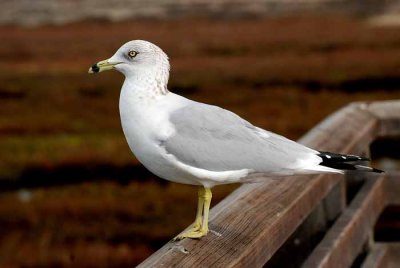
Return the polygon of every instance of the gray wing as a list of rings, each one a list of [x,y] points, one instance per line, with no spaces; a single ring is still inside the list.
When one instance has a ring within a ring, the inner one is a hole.
[[[251,169],[257,172],[279,172],[283,170],[290,170],[298,159],[305,158],[315,151],[278,135],[256,127],[233,113],[218,107],[195,102],[190,102],[190,104],[173,112],[170,116],[170,120],[177,132],[173,136],[163,142],[167,152],[173,155],[180,161],[191,166],[212,171],[223,171],[245,169]]]

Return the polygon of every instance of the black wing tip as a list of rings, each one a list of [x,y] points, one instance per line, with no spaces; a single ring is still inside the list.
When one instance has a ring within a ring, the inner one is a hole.
[[[379,169],[373,168],[372,168],[371,172],[378,173],[385,173],[385,171]]]
[[[318,156],[322,158],[324,162],[350,162],[367,161],[371,161],[371,159],[367,157],[359,156],[355,155],[343,154],[334,153],[322,151],[317,151],[319,152]]]
[[[357,161],[371,161],[371,159],[367,157],[358,156],[354,156],[356,157],[360,160]],[[352,154],[351,156],[353,156]]]
[[[321,157],[322,161],[320,165],[337,169],[342,170],[354,170],[371,172],[378,173],[383,173],[385,171],[374,168],[362,165],[356,164],[364,161],[371,161],[370,158],[354,155],[350,155],[333,153],[329,152],[319,151],[318,157]]]
[[[367,166],[359,165],[354,165],[355,169],[356,170],[360,171],[364,171],[376,173],[384,173],[384,171],[382,170]]]

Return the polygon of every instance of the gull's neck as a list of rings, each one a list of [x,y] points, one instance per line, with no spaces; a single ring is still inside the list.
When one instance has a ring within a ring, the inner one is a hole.
[[[124,83],[122,87],[120,98],[120,110],[122,106],[126,107],[125,111],[140,109],[139,107],[147,107],[152,106],[158,102],[158,100],[164,99],[168,94],[167,84],[165,78],[163,81],[163,77],[151,75],[145,75],[141,74],[141,75],[126,76]]]
[[[148,97],[153,98],[158,96],[162,96],[168,94],[167,86],[169,75],[169,70],[163,70],[163,68],[152,68],[148,70],[141,70],[137,72],[126,76],[123,87],[123,89],[131,91],[130,93],[144,98]]]

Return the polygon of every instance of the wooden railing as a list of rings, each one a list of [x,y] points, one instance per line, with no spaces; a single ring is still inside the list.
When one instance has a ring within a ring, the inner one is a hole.
[[[377,174],[352,172],[345,176],[333,175],[297,176],[274,180],[268,180],[264,183],[244,184],[213,208],[210,215],[210,234],[199,240],[186,239],[179,242],[169,242],[141,264],[140,267],[263,267],[350,267],[356,260],[366,267],[379,267],[392,261],[400,252],[400,247],[396,244],[373,243],[373,228],[378,217],[388,204],[400,204],[400,173],[389,173]],[[371,142],[380,137],[400,136],[400,101],[388,101],[386,102],[360,103],[350,104],[329,117],[300,139],[301,143],[318,150],[361,155],[368,155]]]

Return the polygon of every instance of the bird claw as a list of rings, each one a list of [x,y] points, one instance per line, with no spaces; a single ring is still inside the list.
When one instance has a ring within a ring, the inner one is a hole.
[[[200,238],[207,235],[208,231],[209,230],[201,230],[203,229],[196,230],[190,229],[189,231],[182,233],[177,236],[173,239],[174,242],[182,240],[185,238],[199,239]]]

